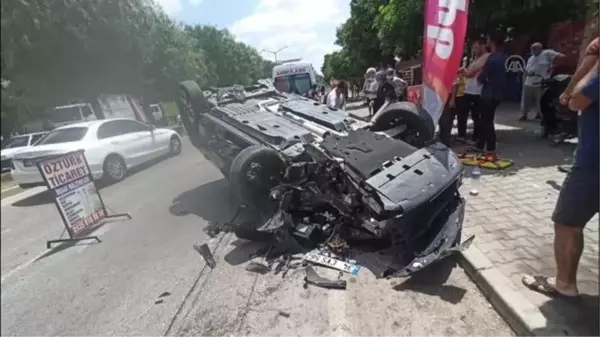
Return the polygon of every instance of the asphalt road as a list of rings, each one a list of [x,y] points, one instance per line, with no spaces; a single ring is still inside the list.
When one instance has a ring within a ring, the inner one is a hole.
[[[366,269],[350,281],[346,291],[327,290],[313,287],[303,288],[303,273],[299,270],[282,279],[280,275],[259,275],[245,271],[243,265],[256,246],[228,235],[208,241],[218,265],[211,271],[191,245],[208,240],[202,230],[210,220],[229,220],[236,208],[227,191],[227,184],[219,172],[185,141],[182,155],[167,159],[132,175],[119,184],[103,188],[101,192],[106,204],[115,212],[128,212],[133,220],[111,222],[97,231],[102,243],[83,243],[49,252],[45,252],[45,241],[60,237],[63,227],[54,205],[44,193],[10,204],[2,203],[2,246],[1,335],[343,335],[513,335],[511,331],[459,267],[454,268],[451,259],[405,282],[377,280]],[[336,277],[336,272],[318,269],[323,276]]]

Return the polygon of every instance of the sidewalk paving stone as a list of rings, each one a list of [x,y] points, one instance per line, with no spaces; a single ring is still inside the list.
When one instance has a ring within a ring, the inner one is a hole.
[[[583,301],[579,306],[551,299],[527,289],[521,283],[521,274],[526,273],[553,276],[555,271],[553,248],[553,224],[550,218],[565,174],[557,170],[557,166],[565,163],[572,155],[575,146],[569,144],[554,146],[538,137],[535,132],[540,127],[534,122],[517,122],[519,115],[518,110],[510,107],[499,110],[497,115],[498,155],[514,160],[513,167],[500,171],[484,170],[477,197],[468,194],[470,182],[469,176],[470,168],[465,168],[466,177],[461,191],[468,203],[464,226],[465,236],[477,235],[473,246],[492,263],[491,269],[499,271],[497,277],[504,277],[510,281],[519,295],[515,298],[513,293],[508,294],[503,301],[509,305],[519,305],[513,302],[527,302],[542,313],[546,327],[533,328],[543,323],[539,316],[521,317],[506,317],[509,322],[520,319],[529,331],[522,332],[540,335],[554,334],[561,335],[598,335],[598,216],[591,220],[584,231],[585,247],[579,268],[578,282]],[[490,296],[502,297],[506,294],[499,293]],[[511,315],[517,315],[520,310],[514,310]],[[499,282],[492,279],[487,279],[491,282]]]

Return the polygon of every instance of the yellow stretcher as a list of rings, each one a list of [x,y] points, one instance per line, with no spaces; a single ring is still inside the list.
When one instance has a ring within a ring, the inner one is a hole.
[[[485,155],[481,154],[465,152],[460,152],[458,155],[463,165],[470,166],[478,166],[482,168],[496,170],[501,170],[505,169],[509,167],[513,164],[512,160],[501,158],[497,158],[494,160],[489,160]]]

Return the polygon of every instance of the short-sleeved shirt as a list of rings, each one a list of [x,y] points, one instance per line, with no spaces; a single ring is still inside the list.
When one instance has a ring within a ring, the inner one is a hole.
[[[501,101],[504,95],[504,91],[506,83],[506,74],[505,65],[507,57],[503,52],[495,51],[490,54],[481,72],[478,76],[478,81],[483,84],[481,95],[482,99],[493,99],[499,101]]]
[[[526,76],[524,84],[530,86],[540,86],[541,79],[548,79],[552,72],[553,64],[554,60],[559,53],[551,49],[546,49],[536,56],[532,55],[528,60],[526,66],[526,72],[532,72],[535,74],[528,76]]]
[[[363,90],[373,92],[371,93],[366,94],[367,97],[373,99],[377,96],[377,91],[378,85],[376,80],[374,79],[367,79],[366,81],[365,79]]]
[[[592,101],[589,107],[581,112],[581,116],[579,117],[580,131],[575,159],[575,166],[587,169],[599,169],[600,133],[599,78],[599,72],[597,69],[595,73],[582,88],[581,93]]]
[[[327,100],[327,105],[333,108],[339,109],[343,109],[345,104],[345,101],[343,95],[341,94],[338,95],[335,89],[333,89],[329,94]]]

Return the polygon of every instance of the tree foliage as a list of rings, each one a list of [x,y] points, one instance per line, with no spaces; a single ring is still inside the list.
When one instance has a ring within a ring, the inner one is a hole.
[[[340,46],[341,50],[325,56],[322,70],[326,78],[334,77],[360,79],[366,68],[381,65],[393,64],[394,57],[410,58],[418,55],[422,46],[424,0],[351,0],[350,17],[338,29],[336,43]],[[570,19],[575,19],[583,17],[588,6],[593,3],[597,6],[597,0],[499,0],[495,1],[485,0],[469,0],[469,21],[467,34],[470,39],[499,29],[515,34],[526,32],[534,33],[540,36],[547,36],[547,30],[554,23]]]
[[[262,58],[254,48],[236,41],[229,32],[208,26],[182,26],[168,17],[161,8],[150,0],[14,0],[3,2],[1,8],[1,27],[2,31],[1,52],[2,78],[10,81],[10,85],[2,90],[2,125],[6,121],[13,122],[27,118],[27,113],[34,115],[49,107],[76,99],[91,99],[101,94],[132,94],[145,97],[148,101],[173,100],[176,96],[177,82],[187,79],[195,79],[202,85],[223,85],[236,83],[247,84],[259,78],[271,75],[272,64]]]

